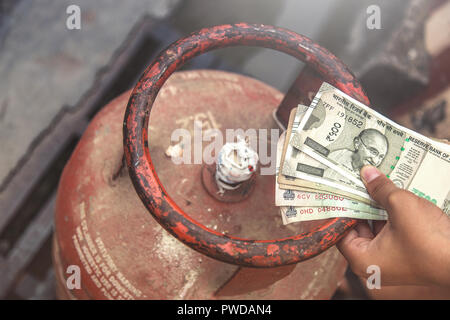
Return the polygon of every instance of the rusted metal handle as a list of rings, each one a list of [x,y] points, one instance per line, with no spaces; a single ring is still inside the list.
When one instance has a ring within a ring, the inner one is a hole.
[[[130,176],[137,192],[145,206],[157,221],[171,234],[190,247],[210,257],[229,263],[251,267],[272,267],[296,263],[313,257],[334,245],[342,237],[356,224],[356,220],[347,218],[335,218],[312,230],[289,238],[270,240],[257,240],[245,239],[228,236],[210,229],[191,218],[171,199],[160,182],[152,162],[148,146],[148,125],[151,108],[160,89],[171,74],[191,58],[214,49],[240,45],[257,46],[278,50],[295,57],[313,67],[326,81],[355,98],[367,104],[368,100],[357,80],[342,62],[326,50],[305,37],[288,30],[266,25],[240,24],[218,26],[201,30],[175,42],[162,52],[146,70],[131,94],[125,115],[123,132],[125,153]]]

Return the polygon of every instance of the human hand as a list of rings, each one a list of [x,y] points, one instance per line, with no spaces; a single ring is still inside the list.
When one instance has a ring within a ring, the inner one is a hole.
[[[372,274],[367,274],[367,267],[374,264],[380,268],[382,285],[434,285],[450,287],[450,218],[434,204],[407,191],[396,187],[390,180],[374,167],[366,166],[361,169],[361,177],[369,193],[373,199],[386,209],[388,213],[388,221],[375,221],[373,232],[366,221],[362,221],[341,240],[337,246],[340,251],[348,261],[353,272],[360,277],[366,278]]]

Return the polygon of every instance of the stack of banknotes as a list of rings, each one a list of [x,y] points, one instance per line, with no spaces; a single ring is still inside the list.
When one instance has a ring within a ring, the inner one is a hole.
[[[327,83],[323,83],[310,106],[299,105],[291,114],[287,131],[280,137],[277,149],[277,176],[275,190],[276,205],[279,206],[284,225],[295,222],[341,217],[375,220],[384,220],[388,218],[387,212],[370,197],[360,177],[360,169],[365,165],[374,165],[400,188],[405,189],[433,203],[450,216],[450,146],[447,142],[431,139],[395,123]]]

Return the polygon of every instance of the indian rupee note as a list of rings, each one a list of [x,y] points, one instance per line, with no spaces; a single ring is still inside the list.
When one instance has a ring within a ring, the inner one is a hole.
[[[376,207],[378,206],[370,197],[364,187],[356,193],[354,189],[354,184],[343,176],[338,176],[339,180],[335,179],[327,179],[320,175],[328,168],[318,161],[303,153],[299,150],[293,147],[288,141],[292,138],[287,138],[283,150],[280,169],[280,173],[278,177],[278,181],[281,186],[290,185],[295,186],[294,190],[302,190],[306,191],[315,189],[324,192],[331,193],[371,205]],[[309,107],[301,105],[299,105],[293,119],[289,124],[286,137],[291,137],[300,124]],[[347,183],[348,185],[339,184],[338,182]]]
[[[348,199],[340,195],[338,195],[311,190],[311,192],[294,190],[288,187],[288,189],[281,189],[278,181],[276,181],[275,192],[275,202],[276,206],[307,207],[323,207],[344,208],[353,210],[353,212],[345,210],[319,211],[318,213],[316,208],[314,209],[312,214],[308,214],[309,220],[320,219],[328,214],[336,214],[339,216],[344,216],[349,213],[349,217],[353,217],[358,213],[360,218],[367,219],[373,219],[372,215],[378,215],[382,218],[387,218],[385,210],[373,207],[367,204],[356,201],[352,199]],[[286,136],[286,131],[279,138],[277,147],[276,172],[278,174],[281,158]]]
[[[312,157],[326,167],[319,173],[321,178],[333,180],[347,190],[359,195],[366,190],[359,176],[360,169],[365,165],[374,165],[399,187],[408,190],[440,207],[445,213],[449,214],[450,208],[450,145],[433,140],[399,125],[378,113],[327,83],[323,84],[302,118],[301,122],[291,135],[290,145],[301,152],[297,159],[300,167]],[[342,177],[347,178],[347,183],[342,182]]]

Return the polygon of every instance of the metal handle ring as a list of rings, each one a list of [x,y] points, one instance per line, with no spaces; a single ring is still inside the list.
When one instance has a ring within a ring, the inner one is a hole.
[[[266,25],[240,23],[231,25],[224,25],[203,29],[177,41],[164,50],[145,71],[131,94],[125,114],[123,131],[124,149],[130,176],[137,193],[146,207],[153,216],[167,231],[190,247],[208,256],[228,263],[251,267],[274,267],[296,263],[313,257],[334,245],[356,224],[356,220],[348,218],[335,218],[312,230],[288,238],[271,240],[260,240],[244,239],[225,235],[208,228],[188,216],[169,196],[162,185],[153,166],[148,146],[148,126],[151,108],[161,87],[172,73],[194,57],[214,49],[240,45],[266,47],[280,51],[297,58],[315,69],[327,82],[364,103],[369,104],[368,99],[356,78],[338,58],[308,38],[288,30]]]

